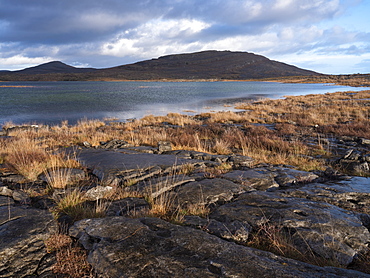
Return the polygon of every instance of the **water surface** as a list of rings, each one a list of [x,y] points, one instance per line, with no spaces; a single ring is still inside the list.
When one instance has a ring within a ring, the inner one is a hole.
[[[175,112],[193,114],[208,111],[232,110],[232,105],[253,98],[278,98],[290,95],[298,95],[317,94],[340,91],[359,91],[367,88],[356,88],[323,84],[286,84],[274,82],[85,82],[62,82],[0,82],[0,125],[10,121],[17,124],[26,123],[35,123],[56,124],[66,119],[72,124],[83,118],[94,119],[101,119],[107,117],[114,117],[122,121],[131,118],[139,118],[149,114],[158,115],[164,115],[170,112]]]

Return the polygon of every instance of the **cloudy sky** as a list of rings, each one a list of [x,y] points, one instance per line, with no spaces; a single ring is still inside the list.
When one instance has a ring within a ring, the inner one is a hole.
[[[303,68],[331,74],[370,73],[370,1],[366,0],[192,0],[0,0],[0,70],[15,70],[55,60],[62,61],[73,66],[102,68],[126,64],[170,54],[194,52],[205,50],[224,50],[252,52],[263,55],[271,59],[295,65]]]

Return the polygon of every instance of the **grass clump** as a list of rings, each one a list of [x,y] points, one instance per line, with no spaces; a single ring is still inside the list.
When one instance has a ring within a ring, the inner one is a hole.
[[[334,260],[329,260],[318,255],[307,245],[307,251],[303,252],[295,247],[292,239],[291,232],[287,229],[277,224],[272,224],[267,220],[259,224],[256,230],[252,233],[250,238],[246,244],[248,246],[262,250],[268,251],[278,255],[323,267],[324,266],[343,267],[340,263]]]
[[[106,206],[103,202],[98,200],[93,204],[89,203],[85,197],[85,193],[80,190],[81,189],[76,188],[67,192],[65,195],[55,197],[56,207],[51,210],[58,219],[62,215],[67,215],[73,219],[73,221],[76,221],[87,218],[100,218],[105,216]]]
[[[64,234],[53,234],[45,241],[45,245],[48,253],[55,253],[56,258],[56,262],[52,267],[53,273],[57,275],[64,275],[67,277],[77,278],[84,277],[94,277],[92,273],[92,269],[91,265],[87,261],[87,255],[86,251],[73,242],[71,238]]]

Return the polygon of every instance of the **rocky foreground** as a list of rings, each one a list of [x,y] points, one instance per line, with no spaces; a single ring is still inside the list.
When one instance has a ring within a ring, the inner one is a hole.
[[[252,159],[246,156],[226,155],[213,155],[192,151],[174,150],[165,142],[160,143],[158,148],[144,147],[133,147],[123,141],[115,140],[92,149],[87,143],[76,151],[77,158],[86,168],[89,175],[95,179],[96,183],[80,186],[90,202],[103,204],[106,209],[105,217],[85,219],[76,222],[68,215],[53,216],[50,210],[54,205],[51,199],[30,192],[22,182],[24,178],[2,165],[0,179],[0,277],[71,277],[62,273],[56,274],[55,267],[58,254],[45,246],[46,240],[56,233],[65,232],[75,241],[79,242],[87,252],[87,260],[91,266],[90,277],[358,277],[370,277],[363,267],[368,259],[370,238],[370,179],[365,177],[345,176],[329,168],[325,171],[309,172],[299,171],[289,166],[275,166],[263,164],[252,167]],[[369,144],[365,141],[358,143],[359,153],[353,143],[343,142],[342,147],[347,145],[347,151],[337,163],[344,163],[363,173],[369,171],[368,158]],[[157,199],[170,211],[176,211],[176,217],[162,219],[146,213]],[[117,188],[123,188],[122,198],[110,200],[106,197]],[[41,176],[40,181],[33,183],[33,187],[46,188],[46,183]],[[77,179],[87,173],[76,169],[72,173]],[[66,195],[67,189],[55,189],[53,195]],[[207,213],[193,213],[200,207]],[[255,248],[268,250],[276,252],[261,251]]]

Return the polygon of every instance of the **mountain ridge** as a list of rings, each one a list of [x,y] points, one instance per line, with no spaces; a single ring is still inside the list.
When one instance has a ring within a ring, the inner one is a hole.
[[[0,72],[0,80],[5,81],[51,81],[74,80],[88,81],[107,80],[172,80],[176,79],[191,80],[207,79],[228,80],[241,80],[298,76],[317,76],[322,74],[312,71],[299,68],[295,66],[272,60],[266,57],[252,53],[246,52],[238,52],[209,50],[198,52],[166,55],[148,60],[140,61],[135,63],[100,69],[90,68],[77,68],[63,63],[59,61],[54,61],[21,70],[9,72]]]

